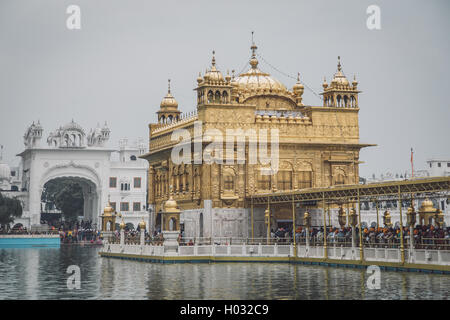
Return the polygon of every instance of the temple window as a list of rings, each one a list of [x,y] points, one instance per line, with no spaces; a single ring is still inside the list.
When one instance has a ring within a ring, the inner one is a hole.
[[[337,176],[336,176],[334,185],[341,185],[345,184],[345,176],[342,174],[337,174]]]
[[[260,173],[262,172],[259,172],[258,177],[258,189],[261,190],[270,190],[271,180],[271,176],[269,175],[265,175]]]
[[[214,96],[212,91],[210,90],[208,93],[208,103],[212,103],[213,101],[213,96]]]
[[[221,96],[219,91],[216,91],[215,96],[215,103],[220,103],[221,101]]]
[[[292,171],[288,171],[284,170],[286,171],[278,171],[277,176],[277,188],[280,190],[291,190],[292,188]]]
[[[224,104],[228,103],[228,95],[226,91],[223,91],[222,96],[222,103]]]
[[[307,188],[311,188],[312,186],[312,172],[310,171],[299,171],[298,174],[298,185],[300,189]]]
[[[233,176],[230,174],[225,174],[224,177],[224,190],[230,191],[234,191],[234,176]]]

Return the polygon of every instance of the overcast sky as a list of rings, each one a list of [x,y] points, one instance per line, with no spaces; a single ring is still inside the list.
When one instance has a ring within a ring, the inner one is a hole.
[[[450,4],[449,0],[435,1],[241,1],[179,1],[95,0],[50,1],[0,0],[0,144],[5,145],[4,156],[9,163],[16,163],[15,155],[23,149],[23,134],[28,125],[39,119],[44,128],[44,140],[51,131],[73,119],[87,130],[106,120],[112,129],[110,145],[117,145],[119,137],[148,138],[148,123],[156,120],[155,112],[167,90],[167,78],[172,79],[172,92],[184,113],[196,108],[194,89],[198,73],[210,66],[212,49],[216,51],[217,66],[225,74],[227,70],[240,72],[250,57],[251,31],[255,31],[255,40],[260,55],[279,70],[295,77],[298,71],[304,83],[319,94],[324,75],[329,83],[336,69],[337,56],[340,55],[344,73],[351,79],[356,75],[361,91],[359,121],[361,142],[379,144],[375,147],[363,149],[360,155],[360,175],[365,177],[388,171],[402,173],[410,169],[410,147],[415,149],[415,168],[424,169],[426,160],[433,157],[450,158],[449,57]],[[68,30],[66,9],[71,3],[81,7],[81,30]],[[381,7],[381,30],[368,30],[366,9],[371,3]],[[260,60],[260,68],[291,88],[295,81],[279,73]],[[304,104],[321,106],[321,100],[305,88]]]

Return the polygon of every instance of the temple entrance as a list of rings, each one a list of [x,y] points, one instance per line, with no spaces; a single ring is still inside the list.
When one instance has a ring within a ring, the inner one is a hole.
[[[285,230],[291,230],[293,225],[291,224],[293,223],[292,216],[292,209],[290,208],[274,208],[273,211],[272,222],[273,220],[273,227],[272,229],[276,230],[282,228]]]
[[[288,230],[292,229],[292,224],[293,222],[291,218],[291,220],[287,220],[281,219],[276,221],[276,227],[278,228],[282,228],[286,230]]]
[[[97,229],[95,218],[97,216],[98,200],[96,185],[88,179],[79,177],[58,177],[46,181],[42,189],[41,198],[41,224],[46,224],[50,226],[58,227],[63,224],[69,228],[76,225],[81,226],[86,229]]]

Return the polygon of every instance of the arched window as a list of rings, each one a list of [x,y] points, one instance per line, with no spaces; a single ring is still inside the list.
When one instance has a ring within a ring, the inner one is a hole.
[[[264,173],[260,170],[258,174],[258,189],[261,190],[270,190],[271,186],[271,175],[267,174],[262,174]]]
[[[234,191],[234,176],[232,174],[228,173],[226,174],[224,174],[224,190],[229,191]]]
[[[228,93],[225,91],[223,91],[222,96],[222,102],[223,104],[227,104],[228,102]]]
[[[165,122],[165,116],[164,115],[160,117],[160,122],[163,123]]]
[[[277,174],[277,188],[280,190],[291,190],[292,188],[292,171],[283,170],[279,170]]]
[[[299,171],[298,174],[298,186],[300,189],[307,188],[311,188],[312,186],[312,172],[310,171]]]
[[[215,103],[220,103],[221,101],[221,96],[219,91],[216,91],[215,94]]]
[[[337,97],[337,107],[341,107],[341,97],[339,94]]]
[[[137,159],[135,155],[132,155],[130,158],[131,161],[136,161]]]
[[[212,103],[214,98],[213,92],[210,90],[208,93],[208,103]]]
[[[344,98],[344,106],[347,107],[348,107],[348,101],[349,103],[348,99],[349,100],[347,95],[345,95]]]
[[[335,182],[334,185],[341,185],[345,184],[345,178],[344,174],[340,173],[338,173],[335,178]]]

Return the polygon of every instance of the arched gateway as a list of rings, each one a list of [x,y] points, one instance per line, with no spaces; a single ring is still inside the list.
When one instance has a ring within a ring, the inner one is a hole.
[[[64,180],[76,183],[81,187],[83,196],[83,212],[85,219],[89,220],[98,225],[100,212],[107,202],[108,198],[110,163],[111,153],[116,150],[106,148],[104,144],[108,141],[110,131],[106,125],[102,128],[98,127],[86,135],[83,129],[73,121],[49,134],[46,146],[41,142],[43,130],[39,123],[33,123],[27,130],[24,137],[25,150],[18,155],[22,157],[23,173],[22,190],[27,194],[24,204],[24,211],[23,216],[29,218],[30,225],[41,224],[41,196],[46,184],[53,181]]]

